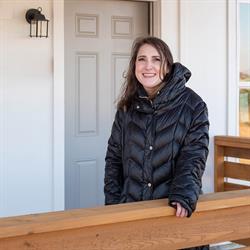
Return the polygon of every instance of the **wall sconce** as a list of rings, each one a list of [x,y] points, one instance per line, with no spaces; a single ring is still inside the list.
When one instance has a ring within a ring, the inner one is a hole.
[[[43,8],[39,7],[36,9],[29,9],[26,13],[25,17],[27,21],[30,25],[30,37],[48,37],[48,24],[49,20],[45,18],[46,17],[42,14],[41,13],[42,9]]]

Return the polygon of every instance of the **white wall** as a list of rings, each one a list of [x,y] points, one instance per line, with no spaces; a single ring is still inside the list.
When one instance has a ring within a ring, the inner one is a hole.
[[[210,125],[210,150],[205,173],[203,179],[203,188],[204,192],[213,192],[213,176],[214,172],[213,167],[213,137],[216,135],[227,135],[227,0],[221,0],[217,1],[211,0],[182,0],[178,1],[166,0],[162,0],[162,38],[169,44],[173,51],[175,59],[187,66],[192,71],[192,76],[187,85],[197,92],[204,100],[208,105]]]
[[[53,123],[52,103],[53,99],[53,61],[52,38],[51,34],[52,22],[50,21],[50,31],[49,38],[29,38],[29,25],[25,19],[26,10],[41,6],[46,17],[51,20],[52,14],[52,0],[0,0],[0,80],[0,96],[1,100],[0,115],[0,204],[0,216],[4,216],[49,211],[53,209],[53,147],[52,143]]]

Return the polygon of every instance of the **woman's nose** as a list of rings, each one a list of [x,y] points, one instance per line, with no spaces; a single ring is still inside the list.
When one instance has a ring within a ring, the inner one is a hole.
[[[152,67],[152,63],[149,61],[147,61],[145,66],[147,70],[148,69],[151,69]]]

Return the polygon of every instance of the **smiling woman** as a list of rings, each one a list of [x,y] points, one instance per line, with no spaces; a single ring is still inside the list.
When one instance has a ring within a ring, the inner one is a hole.
[[[105,201],[106,205],[164,198],[169,198],[169,205],[176,208],[176,217],[190,217],[195,208],[201,189],[201,180],[208,152],[208,130],[209,124],[206,104],[195,92],[185,86],[191,75],[190,71],[180,63],[173,63],[172,55],[166,43],[157,37],[143,37],[135,40],[132,48],[132,52],[123,92],[118,103],[118,108],[110,137],[106,156],[105,179]],[[208,249],[204,246],[195,249]]]

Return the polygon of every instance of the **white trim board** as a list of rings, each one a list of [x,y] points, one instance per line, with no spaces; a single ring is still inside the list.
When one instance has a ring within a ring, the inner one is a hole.
[[[65,155],[64,150],[64,140],[65,135],[64,130],[64,88],[64,1],[53,0],[53,56],[54,60],[53,89],[53,140],[53,171],[52,175],[53,185],[52,184],[53,189],[52,191],[53,195],[52,198],[53,210],[63,210],[65,206],[65,193],[64,189],[65,184],[64,177],[64,159]]]
[[[228,81],[227,102],[228,106],[227,123],[228,124],[227,131],[228,135],[238,135],[238,128],[237,124],[238,118],[238,94],[237,73],[238,57],[236,49],[237,47],[237,4],[236,0],[228,1],[228,37],[227,41],[228,41],[227,47],[228,45]]]

